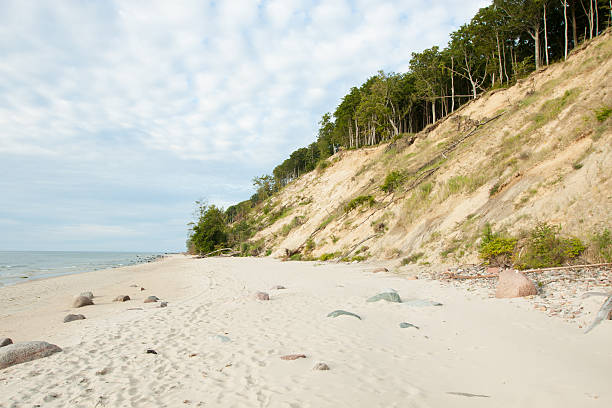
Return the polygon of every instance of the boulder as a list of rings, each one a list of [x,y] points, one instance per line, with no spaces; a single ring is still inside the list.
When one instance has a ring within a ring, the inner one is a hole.
[[[504,270],[499,273],[498,283],[497,281],[495,297],[498,298],[510,298],[528,296],[537,294],[537,290],[532,281],[523,274],[517,271],[511,270]]]
[[[168,307],[167,306],[167,302],[163,301],[165,302],[160,302],[160,303],[159,307],[162,308]]]
[[[92,292],[90,291],[86,291],[88,292],[83,292],[78,296],[81,296],[89,298],[91,301],[94,297],[94,296]]]
[[[78,308],[89,305],[93,305],[94,304],[91,298],[84,296],[79,296],[74,299],[72,306],[74,308]]]
[[[126,295],[119,295],[113,300],[115,301],[122,302],[129,301],[130,299],[130,297]]]
[[[385,300],[385,301],[397,303],[401,303],[401,299],[397,292],[393,291],[387,291],[374,296],[367,299],[367,302],[375,302],[381,300]]]
[[[84,315],[80,314],[68,314],[63,320],[64,323],[66,323],[77,320],[83,320],[87,318]]]
[[[326,363],[320,362],[314,365],[313,370],[330,370],[330,368]]]
[[[336,310],[332,312],[331,312],[326,316],[334,318],[339,316],[344,315],[355,317],[361,320],[361,317],[354,313],[342,310]]]
[[[8,338],[0,338],[0,347],[3,347],[8,345],[13,344],[12,339]]]
[[[159,300],[160,299],[155,296],[148,296],[144,301],[144,303],[153,303],[159,301]]]
[[[18,364],[30,361],[49,356],[55,353],[63,351],[62,349],[55,345],[42,341],[33,341],[27,342],[13,344],[0,348],[0,369],[2,369]]]
[[[286,355],[279,357],[283,360],[294,360],[302,358],[306,358],[306,355],[302,354],[292,354],[290,355]]]
[[[258,292],[255,294],[255,298],[258,300],[266,301],[270,300],[269,296],[267,293],[263,292]]]

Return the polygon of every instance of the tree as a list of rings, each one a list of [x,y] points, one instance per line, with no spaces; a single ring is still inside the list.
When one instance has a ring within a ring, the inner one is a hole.
[[[536,70],[541,66],[540,58],[540,38],[542,19],[542,13],[544,0],[494,0],[494,4],[509,17],[509,25],[512,27],[527,33],[534,41],[534,55]]]
[[[208,205],[201,201],[196,201],[197,211],[200,215],[196,224],[192,228],[191,234],[189,240],[192,245],[188,245],[196,252],[200,254],[211,252],[227,243],[227,228],[224,213],[221,209],[213,205]]]

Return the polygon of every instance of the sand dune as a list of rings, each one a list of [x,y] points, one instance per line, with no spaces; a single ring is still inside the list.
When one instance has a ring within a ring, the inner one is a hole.
[[[421,280],[411,281],[389,274],[364,272],[364,265],[285,263],[268,259],[194,259],[176,256],[155,263],[49,279],[0,289],[0,336],[12,337],[14,341],[43,340],[58,344],[64,351],[50,357],[0,370],[0,407],[174,407],[181,406],[234,407],[460,407],[496,406],[580,407],[612,405],[610,383],[612,322],[606,321],[588,335],[574,325],[537,313],[525,299],[492,300],[487,292],[449,288],[438,282]],[[391,287],[404,299],[426,299],[442,302],[443,306],[414,306],[383,301],[368,303],[366,299]],[[93,290],[95,305],[71,310],[71,298],[85,290]],[[169,302],[167,309],[142,302],[150,294]],[[88,319],[63,324],[64,315],[77,311]],[[362,320],[349,316],[325,317],[337,308],[356,313]],[[257,301],[253,295],[257,290],[270,293],[270,301]],[[279,357],[289,354],[304,354],[308,357],[286,362]],[[133,300],[124,303],[111,301],[119,294],[129,295]],[[317,362],[329,364],[330,371],[312,370]],[[399,328],[400,322],[409,322],[420,328]],[[146,291],[130,287],[131,283],[144,286]],[[286,290],[269,289],[282,284]],[[146,349],[156,350],[157,354],[146,354]]]

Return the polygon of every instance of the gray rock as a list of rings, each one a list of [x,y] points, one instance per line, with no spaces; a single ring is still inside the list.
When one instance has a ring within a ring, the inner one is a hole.
[[[12,339],[8,338],[0,338],[0,347],[3,347],[8,345],[13,344]]]
[[[230,342],[231,340],[228,336],[222,335],[215,335],[211,337],[214,340],[224,343]]]
[[[55,345],[42,341],[34,341],[30,342],[26,342],[13,344],[0,348],[0,369],[2,369],[18,364],[30,361],[49,356],[55,353],[63,351],[62,349]]]
[[[80,314],[68,314],[63,320],[64,323],[66,323],[77,320],[83,320],[87,318],[84,315]]]
[[[434,301],[419,299],[411,299],[409,300],[404,300],[402,303],[408,306],[420,307],[433,306],[442,306],[442,303],[441,303]]]
[[[160,299],[155,296],[148,296],[144,301],[144,303],[153,303],[159,301],[159,300]]]
[[[313,370],[330,370],[330,368],[326,363],[320,362],[314,365]]]
[[[123,302],[131,300],[129,299],[131,298],[127,295],[119,295],[113,300],[116,301]]]
[[[94,296],[92,292],[90,291],[86,291],[88,292],[83,292],[78,296],[81,296],[89,298],[91,301],[94,297]]]
[[[255,298],[259,300],[266,301],[270,300],[269,296],[267,293],[263,292],[258,292],[255,294]]]
[[[342,310],[335,310],[327,315],[327,317],[332,317],[334,318],[343,315],[352,316],[357,318],[361,321],[361,317],[353,313]]]
[[[163,301],[165,302],[161,302],[159,306],[160,308],[164,308],[167,307],[167,302]]]
[[[384,300],[390,302],[401,303],[401,299],[399,295],[395,292],[394,291],[392,292],[385,292],[374,296],[367,299],[367,302],[375,302],[380,300]]]
[[[417,326],[407,322],[403,322],[399,324],[400,329],[401,328],[408,328],[413,327],[417,329],[420,329]]]
[[[272,287],[271,290],[282,290],[287,288],[281,285],[276,285]]]
[[[89,305],[93,305],[94,304],[92,300],[88,297],[83,296],[79,296],[74,299],[72,306],[73,308],[77,308]]]

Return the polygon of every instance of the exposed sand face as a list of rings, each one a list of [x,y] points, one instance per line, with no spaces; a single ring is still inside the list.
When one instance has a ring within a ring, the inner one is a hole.
[[[573,325],[538,313],[523,299],[490,299],[484,290],[467,291],[424,280],[411,281],[389,274],[364,272],[364,265],[284,263],[268,259],[193,259],[177,256],[156,263],[50,279],[0,289],[0,334],[16,341],[50,340],[64,349],[61,354],[0,370],[0,407],[63,406],[80,407],[229,406],[258,407],[395,407],[612,406],[610,383],[612,322],[605,321],[587,336]],[[366,299],[388,288],[396,289],[403,299],[419,298],[440,301],[444,306],[417,307],[386,302],[366,303]],[[74,295],[92,289],[96,305],[75,309],[68,308]],[[347,316],[327,319],[326,314],[340,308],[360,315],[362,320]],[[167,308],[141,302],[151,294],[169,302]],[[77,311],[88,319],[62,324],[64,315]],[[112,303],[113,297],[124,293],[135,299],[125,303]],[[282,355],[303,353],[308,357],[290,361],[280,360]],[[254,300],[256,290],[270,293],[270,301]],[[317,362],[328,363],[330,371],[312,371]],[[400,322],[409,322],[421,328],[399,328]],[[144,293],[128,285],[135,283],[146,287]],[[269,290],[273,285],[284,285],[286,290]],[[216,335],[230,337],[227,343]],[[158,355],[145,353],[152,348]]]

